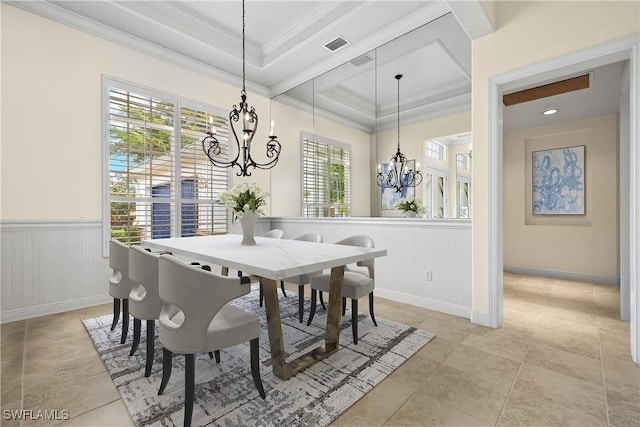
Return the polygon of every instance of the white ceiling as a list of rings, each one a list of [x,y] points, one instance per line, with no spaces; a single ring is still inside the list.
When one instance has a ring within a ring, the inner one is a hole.
[[[315,106],[368,130],[394,126],[397,116],[397,84],[394,74],[404,74],[400,84],[400,101],[403,123],[432,118],[470,109],[471,77],[471,40],[494,30],[481,5],[481,0],[420,1],[384,0],[344,1],[336,0],[306,0],[300,1],[246,0],[246,68],[247,90],[267,96],[285,94],[295,102],[315,102]],[[239,86],[242,75],[242,4],[239,0],[227,1],[9,1],[7,3],[112,41]],[[555,120],[577,115],[593,115],[616,108],[621,76],[620,66],[594,70],[594,90],[586,89],[575,102],[569,94],[505,108],[505,128],[517,128],[540,124],[540,111],[547,102],[553,102],[563,115],[550,116]],[[351,42],[334,53],[322,47],[338,35]],[[364,54],[375,60],[357,67],[348,62]],[[305,83],[313,79],[316,87],[309,90]],[[564,107],[566,101],[575,107]]]

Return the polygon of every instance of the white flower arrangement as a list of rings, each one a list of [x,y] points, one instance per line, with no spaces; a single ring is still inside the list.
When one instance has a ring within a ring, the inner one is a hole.
[[[414,197],[406,197],[408,198],[403,198],[394,203],[394,208],[402,211],[403,212],[413,211],[419,214],[425,213],[426,210],[422,204],[422,200]]]
[[[230,190],[223,192],[220,196],[220,201],[224,206],[233,209],[233,221],[243,217],[244,213],[250,211],[260,215],[265,214],[262,208],[266,203],[266,198],[270,195],[255,183],[247,183],[245,182],[237,185]]]

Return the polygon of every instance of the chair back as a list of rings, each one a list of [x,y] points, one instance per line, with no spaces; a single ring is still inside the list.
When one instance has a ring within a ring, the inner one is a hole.
[[[335,243],[337,244],[362,247],[371,248],[375,248],[373,239],[368,236],[362,235],[352,235]],[[367,268],[370,278],[374,280],[374,259],[370,259],[368,260],[356,262],[358,266]]]
[[[109,266],[111,269],[111,273],[109,281],[109,293],[113,298],[127,299],[131,290],[131,283],[129,277],[129,247],[115,239],[111,239],[109,243],[109,248],[110,252],[109,259]]]
[[[159,254],[148,251],[139,246],[131,246],[129,250],[129,276],[132,283],[131,291],[129,295],[129,311],[136,319],[153,320],[158,319],[161,307],[161,301],[159,295],[159,278],[158,274],[159,264]]]
[[[285,236],[283,230],[278,229],[274,229],[260,235],[260,237],[265,237],[272,238],[281,239]]]
[[[186,263],[171,255],[161,255],[159,261],[159,294],[162,304],[159,319],[159,337],[163,346],[172,352],[185,353],[193,353],[209,351],[206,340],[208,328],[213,318],[222,308],[228,302],[250,292],[250,284],[248,278],[228,277],[217,274]]]
[[[315,232],[309,232],[296,237],[292,240],[305,241],[319,243],[323,243],[323,238],[322,234]]]

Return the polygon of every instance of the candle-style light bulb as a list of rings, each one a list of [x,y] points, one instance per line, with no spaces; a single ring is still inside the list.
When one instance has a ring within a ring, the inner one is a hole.
[[[270,136],[274,136],[274,132],[275,122],[274,120],[271,120],[271,124],[269,137]]]
[[[208,123],[208,130],[211,131],[215,132],[213,125],[213,116],[209,116]]]

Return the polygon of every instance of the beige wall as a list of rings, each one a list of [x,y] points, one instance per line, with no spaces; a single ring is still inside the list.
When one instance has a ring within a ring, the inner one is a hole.
[[[440,137],[468,132],[471,128],[471,112],[468,111],[452,115],[425,121],[401,127],[400,132],[401,150],[408,159],[416,159],[420,166],[420,171],[424,170],[424,164],[425,141]],[[396,151],[397,145],[397,129],[393,128],[377,133],[377,163],[387,163]],[[371,215],[388,216],[401,216],[399,211],[387,210],[380,211],[380,191],[376,191],[378,212]],[[416,189],[416,197],[424,198],[424,185],[420,184]]]
[[[618,127],[618,118],[616,114],[509,132],[504,134],[504,266],[530,268],[591,275],[612,278],[618,277],[619,246],[618,237]],[[532,151],[544,150],[579,145],[585,145],[585,215],[533,215],[531,207],[531,161]]]
[[[636,33],[640,31],[640,2],[593,1],[577,2],[500,1],[496,3],[497,31],[473,42],[472,106],[473,158],[474,165],[472,177],[473,187],[473,312],[480,314],[488,314],[489,247],[488,208],[489,202],[488,171],[488,82],[491,77]]]
[[[2,3],[2,150],[1,169],[2,219],[41,220],[102,219],[102,187],[103,183],[101,119],[102,115],[101,82],[102,74],[139,85],[202,102],[228,110],[241,99],[238,88],[70,28]],[[249,93],[248,102],[256,108],[263,124],[256,135],[256,141],[267,141],[270,99]],[[269,171],[256,171],[251,179],[268,189],[271,185]]]

